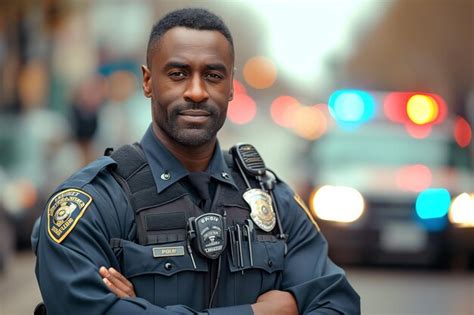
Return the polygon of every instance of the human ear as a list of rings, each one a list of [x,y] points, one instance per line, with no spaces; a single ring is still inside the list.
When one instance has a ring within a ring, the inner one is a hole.
[[[152,83],[151,72],[149,68],[144,65],[141,66],[141,67],[143,78],[142,89],[143,87],[144,96],[148,98],[151,98],[152,94]]]

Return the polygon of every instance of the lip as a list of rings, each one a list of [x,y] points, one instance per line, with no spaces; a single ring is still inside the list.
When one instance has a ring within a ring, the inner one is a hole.
[[[201,124],[205,123],[209,118],[210,120],[211,113],[207,111],[203,110],[190,109],[188,110],[184,110],[179,112],[179,117],[184,121],[189,124]]]
[[[203,116],[208,116],[212,115],[207,111],[203,110],[190,109],[188,110],[184,110],[179,112],[179,115],[186,116],[198,117]]]

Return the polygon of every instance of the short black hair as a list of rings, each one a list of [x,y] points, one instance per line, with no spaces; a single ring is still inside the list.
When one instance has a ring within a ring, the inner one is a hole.
[[[150,34],[147,49],[147,54],[146,58],[148,68],[151,64],[150,55],[151,57],[151,52],[162,37],[167,31],[175,27],[183,27],[196,30],[212,30],[220,32],[228,41],[231,47],[232,55],[234,55],[234,48],[232,36],[228,28],[220,17],[205,9],[199,8],[185,8],[183,9],[176,10],[167,14],[154,25]]]

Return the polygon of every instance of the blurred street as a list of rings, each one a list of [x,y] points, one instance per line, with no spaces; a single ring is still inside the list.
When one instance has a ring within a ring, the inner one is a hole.
[[[351,269],[347,270],[349,279],[362,298],[362,314],[369,315],[467,315],[474,314],[474,273],[460,273],[441,271],[410,272],[409,271]],[[10,264],[8,273],[0,275],[0,315],[18,315],[31,314],[40,297],[34,274],[34,256],[28,253],[21,253],[16,255]]]

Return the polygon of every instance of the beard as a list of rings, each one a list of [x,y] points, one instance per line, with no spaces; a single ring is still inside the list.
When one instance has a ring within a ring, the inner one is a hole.
[[[162,110],[162,106],[156,103],[154,103],[153,118],[159,128],[163,130],[165,134],[176,142],[184,146],[189,146],[194,147],[204,145],[216,137],[217,133],[221,128],[225,121],[225,111],[224,113],[216,106],[209,105],[208,103],[184,103],[173,106],[168,113]],[[210,115],[206,123],[204,124],[188,124],[185,126],[179,125],[179,120],[180,112],[189,109],[198,109],[207,111]]]

